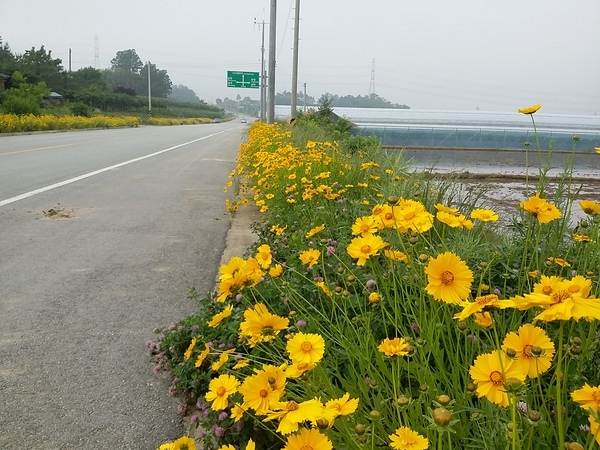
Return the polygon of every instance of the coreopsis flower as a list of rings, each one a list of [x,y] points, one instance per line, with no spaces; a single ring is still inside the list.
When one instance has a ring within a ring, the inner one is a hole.
[[[364,237],[376,233],[379,229],[378,225],[378,221],[372,216],[364,216],[357,218],[351,228],[352,234],[355,236],[360,235]]]
[[[459,215],[459,210],[455,208],[449,207],[440,203],[438,203],[434,206],[438,212],[444,212],[451,215]]]
[[[272,262],[272,256],[270,247],[266,244],[262,244],[264,245],[259,246],[257,250],[255,257],[259,264],[262,269],[266,269],[269,268]]]
[[[580,200],[579,204],[581,208],[586,214],[591,215],[600,215],[600,203],[594,201],[588,200]]]
[[[303,265],[308,265],[309,267],[313,267],[314,265],[318,263],[321,254],[319,250],[315,249],[310,249],[301,252],[299,258]]]
[[[494,324],[493,319],[491,315],[491,313],[486,311],[487,312],[479,313],[475,313],[474,316],[474,321],[475,323],[483,328],[489,328]]]
[[[409,354],[410,344],[403,337],[401,338],[396,337],[392,339],[387,338],[382,341],[378,348],[379,351],[387,356],[405,356]]]
[[[293,335],[288,341],[286,345],[286,349],[293,363],[302,362],[310,364],[319,362],[323,358],[325,347],[325,342],[321,335],[317,334],[300,332]]]
[[[333,420],[339,416],[344,416],[352,414],[356,411],[359,403],[359,399],[357,398],[350,399],[350,393],[345,393],[341,398],[337,399],[330,400],[325,403],[325,408],[329,413],[325,414]]]
[[[169,447],[169,450],[196,450],[196,447],[194,439],[188,436],[182,436],[174,441],[172,444],[172,447]]]
[[[440,222],[452,228],[456,228],[460,227],[461,223],[465,218],[465,217],[461,215],[451,214],[447,212],[443,211],[438,211],[436,215],[436,219]]]
[[[535,104],[535,105],[518,109],[517,113],[518,112],[522,114],[530,115],[535,113],[536,112],[541,108],[541,104]]]
[[[251,439],[250,438],[245,448],[245,450],[255,450],[255,442]]]
[[[330,440],[316,429],[312,428],[313,429],[302,429],[299,434],[290,435],[283,450],[332,450],[333,446]]]
[[[227,445],[222,445],[222,446],[217,449],[219,450],[236,450],[236,449],[233,445],[229,444]]]
[[[231,408],[230,417],[234,419],[234,422],[238,422],[243,416],[245,412],[245,410],[238,404],[236,404]]]
[[[283,271],[283,268],[281,264],[276,264],[276,265],[270,268],[269,271],[269,275],[274,278],[277,278],[282,275]]]
[[[476,358],[474,364],[470,367],[469,372],[471,377],[477,386],[476,391],[478,397],[486,397],[491,402],[503,407],[509,406],[509,399],[505,385],[505,381],[509,379],[514,378],[522,382],[525,380],[525,375],[520,365],[514,364],[514,361],[508,358],[504,352],[496,350],[495,352],[480,355]]]
[[[308,371],[312,370],[317,365],[314,363],[289,363],[291,364],[286,364],[284,369],[286,377],[291,378],[298,378]]]
[[[460,214],[459,219],[460,219],[459,228],[462,229],[470,230],[474,228],[474,224],[473,221],[470,220],[465,218],[465,216],[461,215]]]
[[[222,321],[231,316],[233,309],[233,305],[229,304],[224,310],[214,315],[212,319],[208,322],[208,326],[212,328],[214,328],[221,324]]]
[[[287,227],[282,227],[276,224],[271,226],[270,231],[275,234],[279,236],[282,235]]]
[[[407,262],[408,262],[408,257],[403,252],[396,250],[389,249],[385,249],[384,252],[384,256],[394,261]]]
[[[485,309],[492,308],[503,309],[511,307],[515,307],[515,303],[511,300],[500,300],[496,294],[489,294],[477,297],[476,297],[474,302],[463,302],[459,304],[464,308],[461,312],[454,315],[454,318],[460,320],[464,320],[473,314],[484,310]]]
[[[428,284],[425,290],[437,300],[441,300],[447,303],[459,304],[468,298],[473,280],[473,274],[465,262],[461,260],[458,256],[450,252],[445,252],[430,260],[425,272],[428,278]]]
[[[552,263],[554,263],[562,267],[571,267],[571,265],[565,260],[561,258],[555,257],[548,257],[547,260]]]
[[[429,440],[407,426],[402,426],[397,429],[394,434],[388,436],[390,440],[390,447],[391,447],[397,450],[426,450],[429,446]]]
[[[221,266],[220,270],[217,302],[224,302],[227,297],[235,292],[236,289],[241,289],[248,285],[254,285],[259,282],[264,273],[260,268],[258,261],[254,258],[248,258],[248,260],[233,256],[227,264]]]
[[[211,409],[215,411],[220,411],[224,409],[228,406],[228,397],[236,392],[240,383],[233,375],[223,374],[218,377],[211,380],[209,384],[209,389],[204,398],[209,402],[211,402]]]
[[[218,371],[229,359],[230,354],[234,351],[236,350],[234,349],[230,349],[221,353],[218,360],[214,362],[211,366],[212,371]]]
[[[322,225],[315,227],[308,231],[305,236],[307,237],[305,238],[310,238],[316,235],[325,229],[325,224],[322,224]]]
[[[347,247],[348,254],[353,258],[359,259],[356,264],[360,266],[364,265],[371,256],[376,256],[380,250],[384,249],[387,245],[379,235],[368,235],[366,236],[361,236],[353,238],[349,245]]]
[[[379,303],[381,300],[381,295],[377,292],[371,292],[368,297],[369,302],[373,304]]]
[[[433,215],[427,211],[422,203],[414,200],[406,200],[402,199],[398,206],[394,208],[394,214],[396,218],[396,227],[400,232],[404,232],[410,230],[418,233],[422,233],[430,229],[433,225]]]
[[[238,370],[242,368],[247,367],[250,363],[250,361],[246,359],[241,359],[236,362],[232,369],[234,370]]]
[[[580,404],[583,409],[590,410],[595,413],[600,413],[600,386],[593,387],[586,383],[585,383],[583,387],[572,392],[571,397],[575,402]]]
[[[494,222],[499,220],[499,217],[497,213],[491,210],[478,208],[473,210],[470,215],[470,219],[479,220],[485,222]]]
[[[316,286],[320,288],[328,297],[332,297],[332,293],[328,286],[322,281],[318,281],[320,282],[316,282]]]
[[[244,319],[240,326],[239,336],[249,338],[250,346],[253,347],[257,344],[263,342],[267,342],[274,339],[278,335],[280,331],[286,329],[289,325],[289,319],[275,315],[269,312],[264,304],[258,303],[244,312]]]
[[[317,399],[314,399],[298,403],[294,401],[280,402],[272,402],[271,409],[267,414],[265,422],[275,419],[280,421],[276,431],[284,435],[292,433],[298,430],[300,423],[307,421],[317,421],[322,415],[323,405]]]
[[[539,197],[539,193],[536,193],[535,196],[530,197],[528,200],[520,202],[520,207],[525,210],[532,213],[541,224],[545,224],[561,217],[561,211],[554,205],[546,200]]]
[[[600,154],[600,147],[595,147],[595,152],[599,154]]]
[[[538,376],[545,372],[550,368],[555,350],[554,345],[544,330],[531,324],[524,324],[519,328],[517,333],[513,332],[508,333],[503,341],[502,348],[505,352],[509,349],[515,350],[516,354],[515,364],[520,365],[522,370],[528,377],[533,378]],[[539,347],[541,353],[536,355],[532,351],[532,347]]]
[[[573,240],[574,240],[578,242],[585,242],[585,243],[589,242],[593,242],[591,238],[590,237],[586,235],[582,235],[575,233],[574,232],[572,236]]]
[[[208,344],[205,344],[205,349],[200,353],[195,362],[195,366],[196,368],[200,367],[210,352],[210,348]]]
[[[188,360],[191,356],[196,344],[196,337],[193,337],[189,345],[184,354],[184,360]]]
[[[279,401],[281,394],[279,391],[275,391],[269,382],[270,380],[254,375],[246,378],[238,390],[243,395],[243,400],[242,409],[252,409],[259,415],[265,414],[269,409],[269,403]]]
[[[272,388],[274,392],[278,394],[280,398],[283,394],[286,386],[288,376],[287,375],[284,368],[272,365],[266,364],[260,369],[255,369],[255,376],[259,379],[267,381]]]

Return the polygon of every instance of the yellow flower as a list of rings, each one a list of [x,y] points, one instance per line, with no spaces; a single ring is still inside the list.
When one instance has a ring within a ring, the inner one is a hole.
[[[243,395],[243,400],[242,409],[253,409],[257,414],[262,415],[269,411],[269,403],[279,401],[281,394],[280,392],[274,390],[268,379],[255,375],[246,378],[238,390]]]
[[[437,220],[447,225],[452,228],[458,228],[461,224],[461,223],[465,218],[464,216],[460,215],[451,214],[447,212],[443,211],[438,211],[436,215]]]
[[[233,304],[229,304],[223,311],[214,315],[212,319],[208,322],[208,326],[212,328],[214,328],[218,326],[225,319],[231,316],[233,308]]]
[[[523,383],[526,374],[522,372],[520,365],[517,365],[502,352],[497,350],[491,353],[479,355],[469,370],[470,376],[477,385],[476,394],[480,397],[487,397],[491,402],[506,408],[509,404],[509,398],[504,385],[505,381],[511,378],[515,378]]]
[[[588,200],[580,200],[579,204],[581,208],[586,214],[591,215],[600,215],[600,203],[594,201]]]
[[[354,236],[360,235],[365,236],[373,234],[378,231],[378,221],[372,216],[364,216],[356,219],[351,229]]]
[[[490,328],[493,324],[493,319],[490,313],[486,311],[487,312],[479,313],[475,313],[474,316],[474,320],[476,324],[484,328]]]
[[[270,229],[271,232],[279,236],[280,234],[281,236],[287,227],[282,227],[278,225],[272,225]]]
[[[590,432],[595,438],[596,442],[600,445],[600,422],[597,421],[593,416],[589,416],[588,419],[590,423]],[[598,151],[598,147],[596,150]]]
[[[324,354],[325,346],[324,339],[318,334],[300,332],[293,335],[293,338],[289,339],[286,345],[286,349],[291,359],[294,363],[301,362],[310,364],[319,362],[322,358]]]
[[[550,262],[553,262],[558,265],[562,267],[571,267],[571,265],[565,260],[561,258],[549,257],[546,259]]]
[[[427,211],[422,203],[412,200],[406,200],[402,199],[398,206],[393,208],[396,219],[396,227],[400,232],[404,232],[411,230],[418,233],[422,233],[430,229],[433,225],[433,215]]]
[[[209,384],[209,391],[206,393],[205,398],[208,402],[212,402],[211,407],[212,410],[219,411],[225,409],[228,405],[228,397],[236,392],[239,385],[239,382],[233,375],[223,374],[218,377],[211,380]]]
[[[315,421],[322,416],[323,405],[318,400],[314,399],[299,403],[294,401],[282,402],[274,402],[271,406],[271,411],[267,413],[267,417],[264,421],[266,422],[275,419],[280,419],[279,425],[276,431],[285,435],[297,431],[299,427],[299,423],[306,421]]]
[[[328,297],[332,297],[332,293],[328,286],[322,281],[318,281],[320,282],[316,282],[316,286],[320,288]]]
[[[197,359],[195,363],[195,367],[197,368],[200,367],[208,355],[210,351],[210,348],[208,344],[205,344],[205,348],[200,354]]]
[[[498,296],[494,294],[489,294],[482,296],[476,297],[474,302],[464,302],[459,305],[463,307],[463,311],[454,315],[454,318],[460,320],[464,320],[476,312],[480,312],[487,308],[493,308],[504,309],[510,307],[515,307],[515,303],[510,300],[499,300]]]
[[[459,210],[455,208],[449,207],[440,203],[436,203],[438,204],[434,205],[437,211],[442,212],[453,215],[457,215],[459,214]]]
[[[475,209],[471,212],[470,216],[472,220],[473,219],[479,220],[484,222],[493,221],[498,221],[499,217],[497,213],[491,210],[485,209]]]
[[[553,356],[555,352],[555,348],[553,343],[543,329],[536,327],[531,324],[524,324],[518,329],[518,333],[511,332],[507,334],[502,344],[502,348],[505,352],[509,349],[516,351],[516,359],[515,364],[520,365],[523,372],[530,378],[536,377],[547,371],[551,365]],[[536,355],[532,348],[538,346],[541,353]]]
[[[575,233],[574,233],[572,237],[574,238],[572,239],[578,242],[593,242],[590,237],[586,235],[582,235]]]
[[[322,224],[322,225],[315,227],[310,230],[306,233],[306,238],[310,238],[314,236],[319,233],[325,229],[325,224]]]
[[[437,300],[441,300],[447,303],[451,303],[458,304],[462,301],[466,300],[470,293],[471,284],[473,280],[473,274],[464,261],[463,261],[456,255],[450,252],[446,252],[430,260],[425,272],[428,277],[428,284],[425,290]]]
[[[520,207],[525,210],[532,213],[537,219],[539,223],[545,224],[561,217],[561,213],[559,209],[551,203],[539,197],[539,193],[536,193],[535,196],[530,197],[528,200],[520,202]]]
[[[240,329],[239,333],[241,337],[246,337],[250,339],[250,346],[252,347],[261,342],[267,342],[274,339],[278,335],[280,331],[286,329],[289,324],[289,319],[275,315],[269,312],[264,304],[259,303],[248,309],[244,313],[244,320],[240,325]]]
[[[245,450],[255,450],[255,444],[253,440],[251,439],[249,439],[249,441],[246,446]]]
[[[211,366],[212,371],[217,371],[228,361],[229,357],[229,355],[236,349],[232,349],[222,352],[218,360],[214,362]]]
[[[586,383],[585,383],[583,387],[572,392],[571,397],[574,401],[580,404],[585,410],[590,410],[594,413],[600,413],[600,386],[593,387]]]
[[[190,437],[186,436],[182,436],[173,442],[173,446],[170,448],[173,450],[196,450],[196,447],[194,439]]]
[[[231,409],[230,417],[234,419],[234,422],[238,422],[243,416],[245,412],[243,408],[238,404],[235,404]]]
[[[381,301],[381,295],[377,292],[371,292],[368,297],[369,302],[373,304],[378,303]]]
[[[285,371],[285,375],[289,378],[298,378],[308,371],[312,370],[317,364],[299,363],[292,363],[288,365],[286,364],[284,369]]]
[[[193,337],[187,349],[184,354],[184,359],[187,360],[190,358],[195,347],[196,343],[196,339],[197,338]]]
[[[283,272],[283,268],[281,264],[276,264],[276,265],[270,268],[269,271],[269,275],[274,278],[276,278],[282,275]]]
[[[406,255],[402,252],[397,250],[385,249],[384,252],[384,256],[394,261],[398,261],[407,263],[408,259]]]
[[[321,254],[319,250],[315,249],[310,249],[301,252],[299,258],[303,265],[309,265],[307,266],[312,267],[319,262],[320,254]]]
[[[219,450],[236,450],[234,446],[230,444],[226,445],[222,445],[222,446],[217,449]]]
[[[321,434],[318,430],[313,428],[314,429],[303,429],[297,434],[292,435],[289,437],[283,450],[332,450],[333,446],[330,440],[325,435]]]
[[[364,265],[369,257],[378,255],[378,252],[387,246],[387,245],[380,236],[374,235],[367,235],[354,238],[347,247],[347,251],[350,256],[358,259],[357,263],[358,267]]]
[[[328,401],[325,404],[325,409],[332,411],[331,419],[334,419],[339,416],[344,416],[352,414],[356,411],[359,403],[359,398],[350,399],[350,393],[345,393],[341,398]]]
[[[410,346],[408,342],[403,337],[401,338],[397,337],[393,339],[385,338],[378,347],[379,351],[387,356],[405,356],[409,354]]]
[[[389,435],[390,443],[390,447],[391,447],[397,450],[426,450],[429,446],[429,440],[407,426],[402,426],[397,429],[393,435]]]
[[[233,370],[238,370],[242,368],[246,367],[249,365],[250,361],[246,359],[241,359],[233,366]]]
[[[541,107],[541,104],[535,104],[535,105],[518,109],[518,112],[522,114],[526,114],[529,115],[533,114],[538,111]]]
[[[255,257],[259,264],[262,269],[267,269],[271,265],[272,259],[271,249],[268,244],[263,244],[257,248],[257,253]]]
[[[595,152],[599,154],[600,154],[600,147],[595,147]]]

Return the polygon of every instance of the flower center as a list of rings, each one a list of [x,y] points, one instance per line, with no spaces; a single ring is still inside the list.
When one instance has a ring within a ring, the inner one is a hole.
[[[600,404],[600,391],[597,391],[592,394],[593,401],[594,400],[599,406]]]
[[[449,271],[444,271],[441,275],[441,282],[445,285],[449,285],[453,283],[454,279],[454,275]]]
[[[570,287],[569,285],[568,291],[571,293],[576,293],[580,291],[580,287],[577,285],[571,285]]]
[[[369,245],[363,245],[361,248],[361,253],[368,254],[370,254],[371,250],[371,246]]]
[[[289,401],[286,406],[286,411],[294,411],[298,409],[298,404],[294,401]]]
[[[308,364],[306,363],[301,363],[297,365],[297,369],[303,371],[307,369],[308,368]]]
[[[542,291],[543,294],[548,295],[552,294],[553,290],[551,286],[543,286]]]
[[[391,213],[386,213],[384,216],[385,220],[389,221],[392,220],[393,216],[393,214]]]
[[[268,396],[268,391],[266,389],[262,389],[259,393],[260,397],[264,398]]]
[[[310,342],[306,341],[301,344],[301,350],[305,352],[310,352],[312,349],[312,345]]]
[[[528,344],[526,344],[523,349],[523,356],[527,358],[532,358],[533,356],[531,349],[532,349],[532,345]]]
[[[304,445],[300,447],[300,450],[314,450],[314,448],[310,445]]]
[[[503,384],[503,377],[500,371],[494,371],[490,374],[489,379],[494,385],[499,385]]]
[[[494,294],[490,294],[488,295],[482,296],[475,298],[475,302],[480,305],[485,305],[491,303],[499,298]]]
[[[566,300],[570,298],[571,296],[569,292],[564,290],[562,290],[553,294],[551,298],[554,304],[561,303]]]
[[[218,396],[222,396],[226,393],[226,389],[222,386],[217,389],[217,394]]]

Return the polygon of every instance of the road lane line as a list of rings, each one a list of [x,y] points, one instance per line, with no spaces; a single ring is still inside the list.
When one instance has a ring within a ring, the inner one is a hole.
[[[31,191],[0,201],[0,207],[22,200],[29,197],[49,191],[53,189],[67,185],[96,175],[143,160],[165,153],[190,144],[204,140],[229,131],[235,130],[237,128],[232,128],[215,133],[165,149],[140,157],[126,161],[88,173],[69,179],[47,186]]]

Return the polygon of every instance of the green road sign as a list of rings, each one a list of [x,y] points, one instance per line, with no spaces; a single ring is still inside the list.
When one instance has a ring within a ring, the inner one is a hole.
[[[260,88],[259,76],[259,72],[251,72],[231,71],[227,71],[227,87],[244,88]]]

